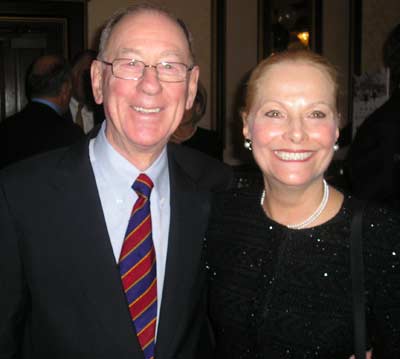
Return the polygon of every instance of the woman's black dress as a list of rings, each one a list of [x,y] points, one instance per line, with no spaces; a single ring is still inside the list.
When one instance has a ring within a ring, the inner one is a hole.
[[[348,359],[353,353],[353,323],[349,247],[350,227],[354,202],[351,196],[346,196],[342,207],[336,216],[325,224],[308,229],[292,230],[267,218],[260,205],[260,190],[241,189],[217,197],[206,242],[207,252],[207,267],[210,275],[209,310],[215,333],[216,345],[215,358],[237,359],[274,358],[299,358]],[[368,345],[374,347],[374,358],[400,358],[400,215],[387,209],[366,205],[363,218],[363,237],[367,307]]]

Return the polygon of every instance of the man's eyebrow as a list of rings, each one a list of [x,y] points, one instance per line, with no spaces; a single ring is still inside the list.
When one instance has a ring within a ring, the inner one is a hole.
[[[118,52],[122,55],[127,55],[129,54],[136,55],[134,54],[139,55],[141,54],[141,51],[140,50],[136,50],[131,48],[123,48]]]
[[[121,48],[119,52],[119,56],[131,56],[129,57],[142,56],[146,52],[144,51],[139,49],[127,48]],[[169,49],[160,53],[159,56],[160,58],[169,56],[173,56],[178,58],[183,61],[185,57],[185,56],[184,52],[178,49]]]
[[[164,51],[159,55],[164,56],[175,56],[180,57],[180,58],[184,56],[183,52],[179,50],[168,50]]]

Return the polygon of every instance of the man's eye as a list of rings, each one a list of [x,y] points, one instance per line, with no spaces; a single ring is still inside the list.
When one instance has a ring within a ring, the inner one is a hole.
[[[265,116],[270,117],[280,117],[280,115],[279,111],[273,110],[267,112],[266,111]]]
[[[173,69],[173,65],[169,63],[164,63],[163,66],[164,69],[168,70]]]
[[[119,66],[123,67],[124,68],[131,68],[140,67],[140,62],[136,60],[125,60],[127,61],[123,61],[119,62]]]
[[[126,66],[129,67],[137,67],[139,64],[139,62],[134,60],[132,61],[130,61],[126,63]]]
[[[313,118],[324,118],[326,117],[325,113],[324,113],[320,111],[313,111],[310,116]]]
[[[178,71],[179,66],[177,64],[173,63],[163,63],[162,66],[162,70],[170,72],[173,72]]]

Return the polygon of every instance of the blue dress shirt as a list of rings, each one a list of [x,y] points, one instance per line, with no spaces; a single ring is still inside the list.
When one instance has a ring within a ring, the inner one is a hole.
[[[138,196],[131,187],[138,175],[143,173],[112,147],[105,136],[106,121],[104,121],[97,137],[91,140],[89,146],[90,161],[93,169],[107,228],[116,262],[118,262],[127,226],[132,209]],[[167,253],[170,216],[170,190],[168,164],[166,147],[154,162],[144,173],[150,177],[154,184],[150,199],[152,222],[152,232],[156,255],[158,303],[157,313],[159,317],[164,279]]]

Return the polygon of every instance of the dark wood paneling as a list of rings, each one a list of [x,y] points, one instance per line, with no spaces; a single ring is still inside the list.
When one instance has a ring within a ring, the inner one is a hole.
[[[68,57],[71,58],[76,54],[86,47],[86,9],[87,7],[86,2],[78,1],[28,1],[8,1],[0,2],[0,16],[4,16],[19,17],[23,16],[27,17],[50,18],[55,18],[66,19],[68,28],[68,40],[67,47]]]
[[[225,95],[226,97],[226,78],[225,74],[226,64],[226,0],[219,0],[217,1],[212,1],[213,11],[212,33],[214,34],[212,47],[213,55],[213,60],[212,82],[215,89],[215,94],[212,99],[212,108],[215,109],[215,116],[216,130],[219,136],[221,143],[225,143],[225,128],[226,106]]]
[[[0,63],[0,120],[22,109],[26,102],[25,93],[25,75],[28,67],[35,57],[46,53],[58,53],[71,60],[79,52],[86,48],[87,42],[87,18],[87,1],[27,1],[0,1],[0,52],[2,56]]]

